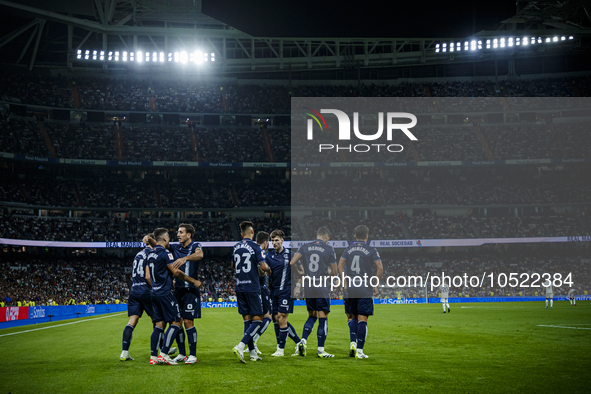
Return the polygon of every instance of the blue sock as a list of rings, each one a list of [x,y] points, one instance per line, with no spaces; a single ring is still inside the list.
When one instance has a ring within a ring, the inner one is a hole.
[[[187,328],[186,332],[189,345],[189,349],[191,357],[192,356],[196,356],[197,335],[197,331],[195,327],[192,327],[188,329]]]
[[[264,332],[265,332],[272,320],[273,319],[265,317],[263,320],[263,327],[260,333],[261,336]]]
[[[245,335],[249,328],[252,322],[251,320],[247,320],[245,321],[244,322],[244,335]]]
[[[301,340],[297,334],[295,329],[288,321],[288,335],[295,343],[299,343]]]
[[[162,336],[163,330],[163,329],[156,326],[154,326],[154,329],[150,339],[151,349],[151,356],[158,356],[158,347]]]
[[[176,338],[177,343],[178,347],[179,355],[186,355],[185,338],[185,333],[182,327],[178,330],[178,332]]]
[[[287,327],[283,328],[280,328],[280,332],[279,336],[278,343],[280,349],[284,349],[285,347],[286,342],[288,334],[289,328]]]
[[[319,325],[317,330],[318,346],[319,348],[323,348],[324,346],[327,334],[327,318],[319,318]]]
[[[274,322],[274,326],[276,338],[277,340],[277,344],[279,344],[279,339],[280,329],[279,324],[278,322]]]
[[[131,343],[134,326],[127,324],[123,332],[122,346],[122,350],[124,351],[128,351]]]
[[[166,332],[164,336],[164,343],[163,347],[160,351],[164,354],[167,354],[169,351],[174,341],[174,340],[177,336],[177,334],[181,327],[171,324]]]
[[[162,330],[162,332],[158,341],[158,349],[162,349],[163,347],[164,335],[163,337],[164,329],[160,329]],[[163,327],[166,327],[166,323],[165,326]]]
[[[357,339],[357,349],[362,350],[363,350],[367,335],[367,322],[363,321],[358,322]]]
[[[350,337],[350,342],[356,342],[357,340],[358,320],[354,318],[347,323],[349,323]]]
[[[304,326],[303,331],[302,338],[306,340],[311,333],[315,323],[317,319],[316,317],[313,317],[309,316]]]
[[[242,339],[241,342],[248,345],[250,351],[254,349],[253,338],[256,337],[260,336],[260,332],[262,328],[264,322],[260,321],[252,321],[252,322],[248,330]]]

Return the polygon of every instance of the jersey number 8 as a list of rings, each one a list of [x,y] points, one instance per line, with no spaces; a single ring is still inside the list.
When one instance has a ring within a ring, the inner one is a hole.
[[[314,273],[318,271],[319,267],[319,262],[320,258],[318,254],[312,254],[310,255],[309,268],[310,272],[312,272]]]

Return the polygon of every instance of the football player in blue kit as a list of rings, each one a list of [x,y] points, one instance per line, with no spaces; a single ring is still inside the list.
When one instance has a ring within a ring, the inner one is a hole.
[[[309,316],[304,326],[302,337],[303,355],[305,355],[307,350],[307,339],[313,328],[316,320],[319,320],[319,325],[317,331],[318,345],[317,356],[321,358],[331,358],[335,355],[327,353],[324,349],[325,342],[327,335],[327,317],[330,312],[330,290],[328,286],[324,286],[315,287],[313,283],[322,283],[324,279],[337,274],[336,255],[333,248],[327,243],[330,238],[330,233],[327,227],[320,227],[317,232],[317,239],[301,246],[291,260],[290,265],[295,265],[302,259],[304,260],[303,267],[306,277],[311,278],[308,282],[312,284],[312,286],[304,287],[307,308]],[[298,298],[300,287],[294,288],[294,296]],[[303,278],[303,285],[305,286],[307,281]],[[330,279],[324,283],[331,283]]]
[[[133,261],[132,274],[132,285],[129,293],[128,304],[128,314],[129,320],[123,332],[121,361],[134,360],[129,354],[129,348],[131,343],[133,331],[142,315],[144,311],[151,317],[153,316],[152,305],[150,296],[151,286],[149,278],[149,273],[146,278],[147,268],[147,261],[148,255],[152,249],[147,243],[145,248],[137,253]]]
[[[271,296],[269,288],[269,274],[263,271],[259,267],[261,294],[261,298],[263,310],[263,326],[258,336],[254,340],[255,351],[259,356],[263,353],[257,348],[257,342],[267,329],[272,320],[271,314],[272,310],[271,301]],[[256,242],[267,255],[268,259],[268,251],[269,233],[260,230],[256,235]]]
[[[173,266],[175,260],[172,254],[168,251],[170,238],[166,228],[158,228],[152,233],[157,246],[148,254],[147,271],[152,284],[151,297],[153,312],[152,318],[155,325],[151,338],[151,353],[150,364],[164,363],[170,365],[178,364],[168,356],[168,352],[181,327],[181,318],[178,303],[174,295],[172,277],[192,283],[196,287],[201,287],[201,282],[196,279],[192,278]],[[164,323],[172,323],[164,335],[164,344],[159,355],[157,354],[159,341],[164,332]]]
[[[261,295],[259,265],[262,271],[268,271],[268,267],[265,262],[266,254],[257,243],[253,241],[254,231],[254,226],[252,222],[246,221],[240,223],[241,234],[243,239],[233,247],[233,265],[235,269],[236,277],[236,295],[238,306],[238,311],[243,317],[245,332],[241,342],[233,348],[233,351],[241,363],[246,363],[244,356],[245,347],[248,346],[250,354],[250,361],[257,361],[261,360],[254,347],[254,338],[260,335],[260,332],[263,326],[263,311]]]
[[[193,364],[197,362],[196,352],[197,342],[197,331],[193,320],[201,318],[201,312],[200,293],[199,289],[189,282],[179,280],[175,280],[175,296],[179,305],[182,320],[185,330],[189,345],[189,357],[186,356],[185,339],[185,333],[182,326],[178,332],[176,339],[179,347],[179,355],[174,359],[177,363],[182,362],[186,364]],[[177,268],[191,278],[198,279],[199,262],[203,257],[203,253],[201,245],[197,242],[193,241],[192,237],[195,233],[195,228],[190,224],[180,224],[177,232],[178,244],[170,244],[170,248],[175,259],[173,267]]]
[[[296,344],[296,356],[304,351],[303,345],[293,326],[288,321],[288,315],[293,312],[293,300],[291,296],[292,271],[290,264],[292,253],[283,246],[284,240],[284,232],[281,230],[274,230],[271,234],[271,240],[274,248],[267,254],[267,263],[271,271],[271,283],[272,289],[271,294],[272,316],[274,323],[277,340],[277,351],[271,355],[275,357],[280,357],[284,356],[284,351],[288,335]],[[297,285],[301,287],[301,283],[298,278]]]
[[[354,350],[356,359],[364,359],[368,357],[363,350],[367,336],[367,325],[368,317],[373,315],[374,306],[373,297],[383,273],[382,261],[377,250],[367,244],[369,230],[367,226],[360,225],[355,228],[355,235],[356,241],[344,251],[339,261],[338,269],[345,289],[348,295],[349,311],[353,318],[353,323],[357,322],[356,343],[351,345],[350,352]],[[372,284],[370,277],[378,277],[378,284]],[[345,273],[345,268],[350,280],[350,282],[344,277]]]

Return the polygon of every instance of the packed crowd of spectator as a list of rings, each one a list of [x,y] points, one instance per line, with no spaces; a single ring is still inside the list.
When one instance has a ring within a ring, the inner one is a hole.
[[[390,283],[396,283],[398,277],[420,276],[424,279],[429,275],[441,276],[443,272],[453,280],[454,276],[481,277],[486,272],[496,273],[492,284],[488,275],[482,286],[450,285],[450,297],[535,296],[543,295],[541,275],[548,273],[555,279],[554,274],[560,274],[563,282],[571,280],[578,296],[591,292],[591,270],[588,266],[588,248],[571,246],[538,245],[534,246],[511,246],[502,248],[489,246],[460,251],[401,253],[380,249],[384,273],[377,298],[436,298],[440,296],[438,287],[387,286],[386,278],[393,277]],[[6,255],[0,258],[0,298],[9,306],[16,306],[18,302],[34,302],[38,305],[54,302],[62,306],[74,300],[75,304],[86,303],[108,303],[125,302],[129,291],[130,277],[123,268],[130,266],[132,257],[99,256],[95,258],[47,256],[43,258],[22,254],[15,256]],[[201,291],[201,301],[235,301],[235,274],[231,268],[231,256],[229,248],[227,253],[207,255],[200,261],[199,278],[203,283]],[[560,286],[554,285],[554,295],[566,295],[570,287],[567,283]],[[506,274],[508,278],[510,273],[516,273],[519,281],[497,280],[499,274]],[[342,298],[340,291],[334,291],[331,298]],[[344,249],[336,248],[338,258]]]
[[[23,73],[5,72],[0,75],[0,98],[8,101],[67,108],[74,108],[73,92],[77,91],[81,108],[103,110],[150,111],[150,98],[155,99],[159,112],[177,112],[218,113],[222,112],[245,113],[290,113],[290,97],[422,97],[426,100],[413,100],[412,112],[433,112],[441,109],[449,112],[490,110],[501,111],[506,108],[501,101],[492,99],[473,102],[474,107],[458,107],[453,100],[446,101],[444,108],[438,108],[426,97],[488,97],[492,96],[509,97],[506,104],[513,110],[549,108],[555,103],[544,104],[542,100],[532,108],[522,106],[525,101],[514,99],[518,97],[570,97],[578,95],[587,96],[591,86],[588,77],[557,77],[542,79],[524,79],[499,81],[498,92],[492,81],[480,82],[417,82],[392,85],[385,83],[353,85],[307,85],[287,87],[278,85],[221,84],[188,81],[116,79],[85,77],[49,77]]]
[[[51,241],[82,242],[112,242],[121,241],[120,227],[118,221],[114,219],[92,219],[84,218],[80,219],[72,218],[15,216],[8,217],[0,216],[0,238]]]
[[[177,161],[190,162],[195,160],[209,162],[266,162],[271,159],[266,152],[263,132],[256,128],[214,127],[195,129],[177,126],[136,125],[132,126],[122,125],[121,130],[121,153],[125,161]],[[321,153],[315,146],[312,150],[306,136],[295,136],[292,141],[291,130],[282,128],[274,129],[268,131],[273,160],[280,162],[293,161],[304,163],[321,162],[404,162],[425,161],[476,161],[489,160],[474,124],[465,125],[430,127],[418,127],[412,130],[418,141],[403,143],[401,152],[388,152],[384,146],[378,150],[352,152],[325,148]],[[554,130],[547,124],[528,124],[510,125],[479,125],[482,135],[495,160],[581,158],[588,157],[591,152],[589,146],[590,123],[557,123]],[[117,133],[114,126],[58,122],[44,122],[45,127],[59,158],[98,160],[117,160]],[[24,119],[0,120],[0,140],[2,151],[44,157],[51,156],[37,122]],[[319,144],[338,144],[334,135],[325,132],[314,135]]]
[[[16,257],[8,258],[4,257],[0,262],[1,271],[0,278],[0,296],[7,306],[12,306],[32,302],[37,306],[51,304],[65,305],[73,300],[77,304],[85,303],[90,304],[126,302],[129,289],[128,280],[123,270],[124,259],[112,258],[42,258],[20,254]]]

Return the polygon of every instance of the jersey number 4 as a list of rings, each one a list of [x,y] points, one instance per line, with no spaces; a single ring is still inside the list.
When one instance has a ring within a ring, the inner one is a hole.
[[[360,257],[361,256],[357,255],[353,257],[351,264],[351,270],[357,274],[360,274],[360,270],[361,271],[359,263]]]

